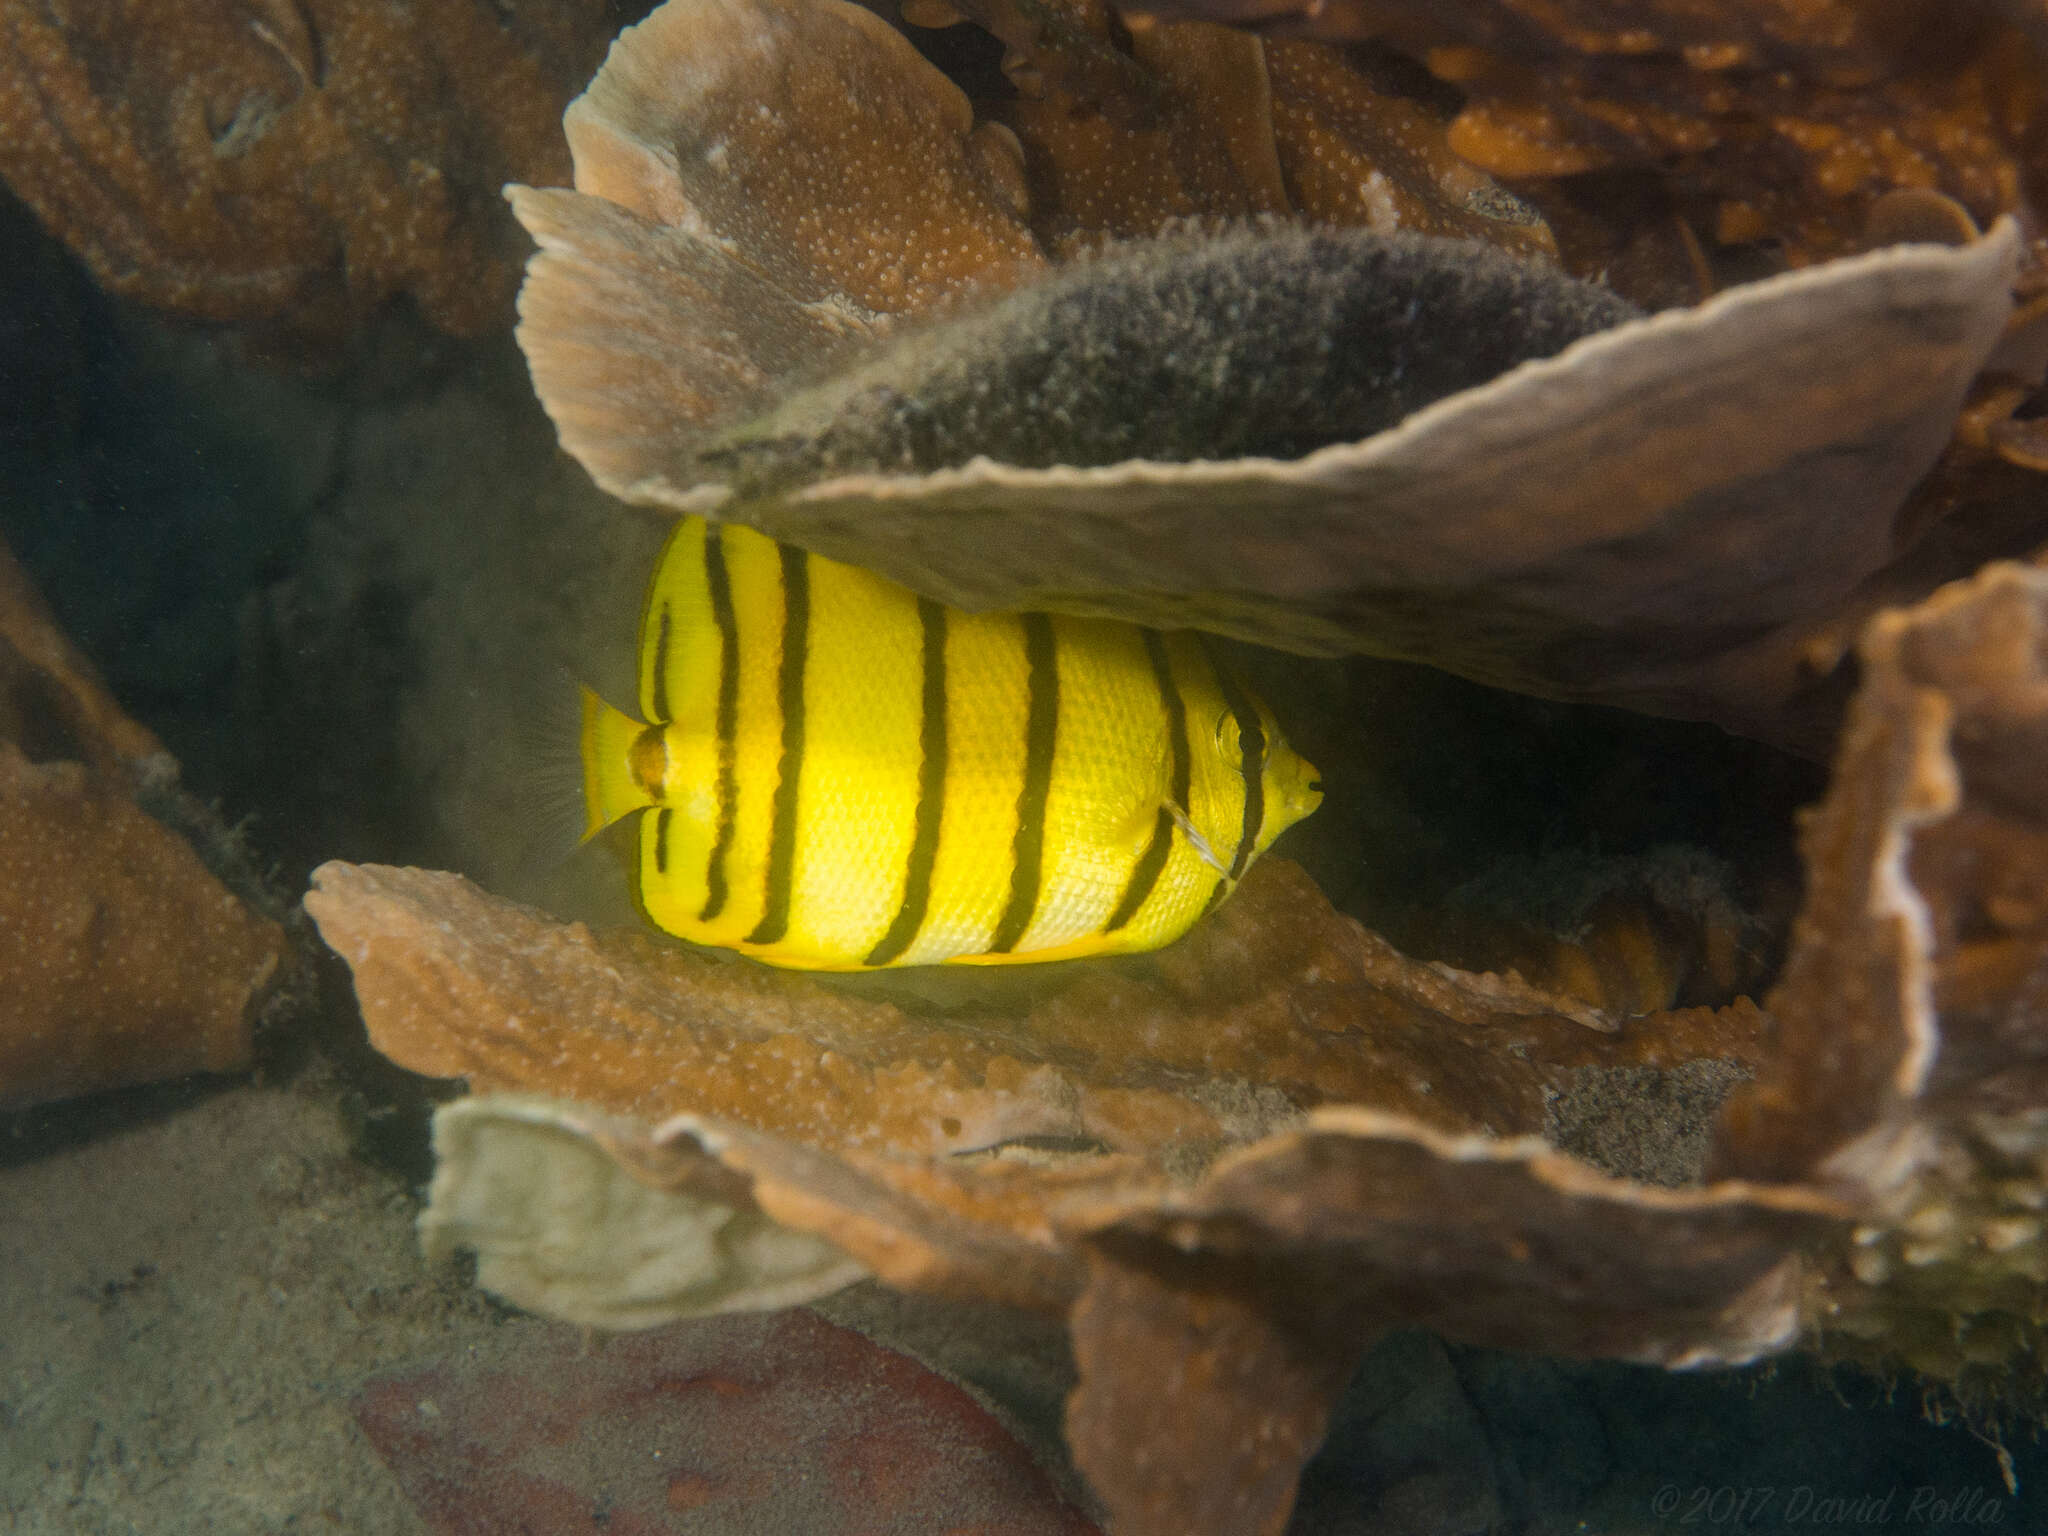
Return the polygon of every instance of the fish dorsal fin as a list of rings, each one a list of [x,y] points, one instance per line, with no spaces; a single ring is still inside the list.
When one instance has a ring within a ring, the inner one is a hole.
[[[751,556],[755,551],[735,546],[771,543],[750,529],[713,524],[694,516],[681,519],[664,547],[651,579],[639,637],[640,704],[642,717],[651,723],[678,723],[712,730],[735,708],[739,660],[733,585],[734,556]]]

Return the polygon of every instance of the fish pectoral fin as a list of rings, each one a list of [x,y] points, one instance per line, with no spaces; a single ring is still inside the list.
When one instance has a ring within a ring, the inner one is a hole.
[[[1127,813],[1105,811],[1104,846],[1123,851],[1134,859],[1156,834],[1161,804],[1150,800],[1144,800],[1132,806]]]
[[[1186,810],[1169,799],[1162,804],[1199,857],[1220,875],[1228,879],[1230,872],[1228,866],[1218,857],[1207,840],[1194,825]]]

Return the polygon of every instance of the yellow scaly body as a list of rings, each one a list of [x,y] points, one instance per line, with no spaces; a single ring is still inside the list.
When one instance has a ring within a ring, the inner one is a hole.
[[[687,518],[675,530],[658,561],[640,634],[640,723],[586,692],[582,741],[589,833],[643,810],[633,865],[640,908],[669,933],[785,967],[843,970],[914,964],[1040,961],[1156,948],[1180,936],[1282,831],[1320,803],[1313,770],[1286,745],[1266,708],[1216,667],[1201,639],[1107,620],[955,611],[876,576],[778,543],[745,527]]]

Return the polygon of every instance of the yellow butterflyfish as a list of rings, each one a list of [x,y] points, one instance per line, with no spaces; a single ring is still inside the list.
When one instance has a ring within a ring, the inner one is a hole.
[[[922,964],[1042,961],[1158,948],[1178,937],[1228,892],[1273,838],[1320,803],[1315,771],[1285,743],[1269,711],[1215,662],[1201,638],[1114,621],[1039,614],[972,614],[949,608],[875,575],[777,542],[751,529],[692,517],[680,522],[659,556],[640,629],[638,720],[584,690],[582,742],[588,837],[628,815],[641,815],[631,867],[640,910],[668,933],[782,966],[835,971]]]

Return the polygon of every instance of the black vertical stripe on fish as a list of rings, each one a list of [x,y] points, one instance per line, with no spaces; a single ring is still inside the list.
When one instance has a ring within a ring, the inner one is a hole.
[[[1171,668],[1163,637],[1157,630],[1145,629],[1143,636],[1167,716],[1173,759],[1172,799],[1185,813],[1190,811],[1191,751],[1188,737],[1184,702]]]
[[[752,944],[778,944],[787,934],[792,899],[796,845],[799,784],[805,745],[804,680],[808,649],[809,611],[808,554],[798,549],[778,543],[784,594],[784,610],[778,680],[778,699],[782,722],[782,739],[778,782],[773,802],[764,916],[745,942]]]
[[[666,723],[671,719],[666,676],[671,622],[670,607],[665,600],[660,606],[657,618],[657,628],[650,679],[650,692],[652,723]]]
[[[1240,767],[1244,785],[1242,833],[1232,860],[1229,879],[1240,879],[1251,857],[1264,816],[1263,775],[1267,745],[1257,709],[1248,694],[1211,652],[1209,657],[1217,685],[1238,727],[1242,761]]]
[[[644,887],[645,873],[643,860],[635,858],[630,863],[628,890],[632,907],[640,920],[653,926],[660,927],[652,915],[646,903]]]
[[[921,763],[913,842],[908,861],[903,898],[889,930],[864,960],[868,966],[884,966],[899,957],[914,941],[926,918],[941,829],[947,772],[946,609],[938,603],[920,596],[917,603],[922,635],[922,692]]]
[[[1231,877],[1219,876],[1201,911],[1200,917],[1206,917],[1219,905],[1231,887]]]
[[[1131,878],[1114,911],[1101,931],[1106,934],[1118,931],[1132,919],[1153,890],[1170,854],[1174,820],[1170,812],[1162,808],[1158,813],[1151,838],[1133,871]]]
[[[669,861],[668,853],[670,828],[674,813],[672,808],[662,807],[656,811],[655,840],[655,866],[657,874],[666,875]]]
[[[698,920],[708,922],[720,915],[729,895],[726,864],[737,825],[737,716],[739,677],[739,637],[721,531],[717,524],[707,525],[704,544],[704,563],[710,606],[720,642],[720,674],[715,720],[718,822],[706,872],[707,897]]]
[[[1167,721],[1172,758],[1171,798],[1184,814],[1188,814],[1191,777],[1191,752],[1187,732],[1185,705],[1171,670],[1163,636],[1156,630],[1146,629],[1142,633]],[[1102,932],[1114,933],[1130,922],[1150,895],[1169,858],[1175,821],[1169,809],[1160,809],[1150,841],[1133,870],[1130,881]]]
[[[1008,953],[1028,929],[1040,897],[1045,819],[1054,763],[1059,705],[1059,681],[1053,620],[1043,614],[1025,614],[1022,619],[1029,673],[1025,773],[1019,797],[1010,896],[989,949],[991,953]]]

